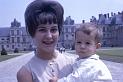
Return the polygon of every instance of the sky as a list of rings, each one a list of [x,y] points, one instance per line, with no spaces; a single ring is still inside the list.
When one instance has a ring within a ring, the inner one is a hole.
[[[113,12],[115,13],[123,11],[123,1],[121,0],[56,0],[62,5],[64,9],[64,19],[69,16],[71,16],[72,20],[73,18],[76,24],[79,23],[83,22],[82,21],[82,20],[89,21],[92,16],[95,16],[98,20],[98,14],[104,14]],[[17,21],[21,22],[21,26],[25,26],[24,21],[24,13],[26,8],[29,3],[33,1],[34,0],[0,0],[0,27],[10,27],[11,25],[11,23],[16,17]]]

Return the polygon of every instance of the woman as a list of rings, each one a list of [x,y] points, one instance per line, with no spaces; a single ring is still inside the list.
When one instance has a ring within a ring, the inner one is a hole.
[[[57,44],[60,32],[61,32],[63,21],[63,16],[64,12],[63,8],[58,2],[51,0],[36,0],[31,3],[30,3],[26,9],[25,14],[25,20],[26,28],[32,38],[33,39],[36,46],[36,50],[34,54],[35,54],[29,62],[25,65],[17,72],[17,78],[18,82],[49,82],[50,79],[54,76],[61,78],[68,75],[72,70],[71,64],[72,66],[73,62],[73,58],[71,58],[59,53],[59,52],[55,50],[55,48]]]

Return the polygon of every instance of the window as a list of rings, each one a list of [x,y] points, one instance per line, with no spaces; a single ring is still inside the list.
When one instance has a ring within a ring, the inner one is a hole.
[[[14,30],[11,30],[11,34],[13,37],[14,34]]]
[[[5,39],[9,41],[9,38]]]
[[[17,43],[20,43],[20,37],[17,37]]]
[[[74,28],[71,28],[71,32],[74,32]]]
[[[26,42],[26,38],[24,36],[23,38],[23,42]]]
[[[14,49],[14,45],[12,45],[12,49]]]
[[[14,43],[14,37],[12,37],[12,43]]]
[[[68,28],[68,32],[71,32],[71,28]]]
[[[103,32],[107,31],[106,30],[105,26],[104,28],[103,26]]]
[[[1,48],[4,48],[4,45],[1,45]]]
[[[20,47],[20,45],[17,46]]]
[[[66,41],[68,39],[68,35],[66,35]]]
[[[17,35],[19,35],[19,30],[17,30]]]
[[[68,32],[68,28],[66,28],[66,32]]]
[[[0,39],[3,40],[4,40],[4,38]]]
[[[7,48],[9,48],[9,45],[7,45]]]

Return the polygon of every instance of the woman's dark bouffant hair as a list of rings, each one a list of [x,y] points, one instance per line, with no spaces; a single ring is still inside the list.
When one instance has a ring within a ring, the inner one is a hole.
[[[63,23],[63,17],[64,11],[62,6],[58,2],[51,0],[36,0],[34,1],[28,5],[27,9],[26,7],[25,16],[25,22],[26,28],[28,32],[31,36],[32,38],[35,34],[35,32],[38,27],[38,25],[43,24],[51,23],[58,24],[59,33],[61,32]]]

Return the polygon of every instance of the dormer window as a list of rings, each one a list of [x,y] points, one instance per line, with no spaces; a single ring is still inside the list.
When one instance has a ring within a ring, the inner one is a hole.
[[[14,30],[11,30],[11,34],[13,37],[14,34]]]
[[[17,30],[17,35],[19,35],[19,30]]]

